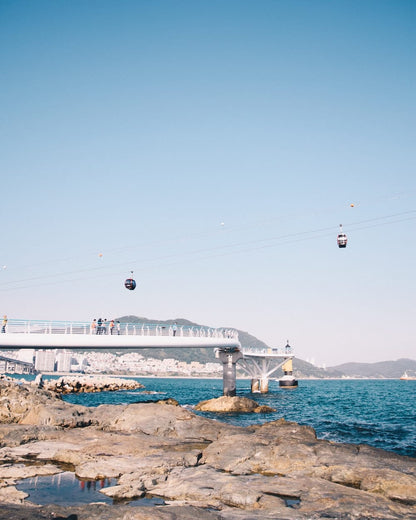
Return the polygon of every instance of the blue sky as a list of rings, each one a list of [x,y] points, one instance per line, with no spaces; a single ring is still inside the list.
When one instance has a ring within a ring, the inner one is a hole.
[[[0,161],[1,183],[0,313],[14,318],[87,320],[129,314],[158,319],[181,317],[212,326],[229,326],[248,331],[272,346],[283,346],[288,338],[298,356],[328,366],[347,361],[369,362],[415,356],[415,162],[415,38],[416,4],[412,1],[177,1],[0,1]],[[337,249],[336,236],[341,222],[350,242],[345,250]],[[138,288],[127,292],[122,283],[133,269]]]

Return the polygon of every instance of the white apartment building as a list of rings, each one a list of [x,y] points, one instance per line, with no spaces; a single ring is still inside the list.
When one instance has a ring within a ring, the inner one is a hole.
[[[35,349],[20,349],[17,353],[17,359],[21,361],[33,363],[35,358]]]
[[[55,371],[55,351],[49,350],[37,350],[35,358],[35,370],[42,372],[51,372]]]
[[[57,372],[65,372],[67,373],[71,371],[72,357],[72,353],[67,351],[61,351],[63,352],[59,352],[56,356],[57,368]]]

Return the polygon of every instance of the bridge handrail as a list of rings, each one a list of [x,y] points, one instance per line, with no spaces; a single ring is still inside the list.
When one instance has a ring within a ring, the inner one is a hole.
[[[114,327],[110,330],[110,320],[103,321],[100,327],[96,321],[96,328],[92,328],[92,322],[74,321],[39,320],[9,319],[6,326],[6,333],[45,334],[78,334],[117,335],[163,336],[202,337],[233,338],[238,340],[238,332],[234,329],[205,327],[207,326],[186,325],[170,323],[127,322],[114,320]]]
[[[276,356],[280,357],[286,355],[293,355],[293,347],[269,347],[265,348],[255,347],[243,347],[242,351],[244,356],[245,354],[255,356],[257,355],[262,356],[266,355],[269,357]]]

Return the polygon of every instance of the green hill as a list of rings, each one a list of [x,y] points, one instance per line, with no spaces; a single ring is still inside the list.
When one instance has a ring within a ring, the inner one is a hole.
[[[165,349],[141,349],[140,352],[144,357],[151,357],[157,359],[174,358],[180,361],[188,362],[197,361],[203,363],[216,361],[213,349],[199,348],[189,348],[185,349],[177,348],[167,348]],[[117,318],[120,323],[133,323],[142,324],[150,323],[168,327],[177,322],[178,328],[182,325],[186,326],[205,327],[205,325],[198,324],[182,318],[163,320],[157,320],[134,316],[129,315]],[[231,327],[222,327],[225,329],[233,329],[238,331],[240,344],[244,347],[269,348],[266,344],[248,333]]]
[[[305,361],[295,357],[293,360],[294,375],[298,378],[340,378],[344,376],[343,372],[334,368],[323,369]]]
[[[216,361],[213,349],[194,348],[184,349],[167,348],[168,349],[143,349],[140,351],[144,357],[152,357],[157,359],[174,358],[180,361],[188,362],[197,361],[203,363]],[[293,361],[294,373],[296,377],[303,378],[331,378],[342,377],[342,373],[334,369],[325,370],[295,357]],[[179,327],[180,325],[201,327],[205,326],[182,318],[163,320],[157,320],[134,316],[129,315],[117,319],[122,323],[133,323],[142,324],[150,323],[157,324],[168,327],[176,322]],[[249,333],[232,327],[222,327],[226,329],[231,328],[238,331],[239,340],[243,348],[251,347],[261,349],[269,349],[268,345]],[[282,374],[278,372],[275,377],[278,377]]]

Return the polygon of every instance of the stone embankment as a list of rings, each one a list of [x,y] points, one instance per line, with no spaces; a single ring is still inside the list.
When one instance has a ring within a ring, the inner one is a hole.
[[[56,379],[42,380],[41,386],[47,390],[50,390],[61,394],[76,393],[85,393],[109,391],[132,390],[143,388],[143,385],[133,379],[117,378],[106,376],[66,376]]]
[[[56,393],[23,385],[0,382],[0,520],[66,520],[148,520],[152,519],[173,520],[262,520],[266,519],[299,520],[326,518],[341,520],[416,520],[416,460],[362,445],[344,445],[317,439],[314,430],[282,419],[251,427],[239,427],[208,419],[180,406],[173,402],[102,406],[91,408],[65,403]],[[18,481],[28,476],[63,472],[62,463],[71,468],[80,479],[118,478],[117,485],[103,488],[101,492],[117,501],[115,505],[96,504],[67,506],[38,506],[25,499],[26,495],[15,487]],[[150,507],[120,505],[119,501],[129,500],[150,495],[163,498],[166,505]]]

